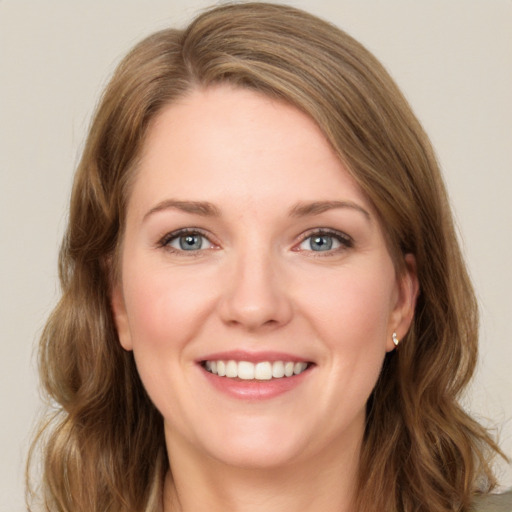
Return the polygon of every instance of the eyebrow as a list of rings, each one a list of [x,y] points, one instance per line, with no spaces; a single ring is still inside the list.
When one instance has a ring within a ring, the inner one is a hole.
[[[148,211],[144,216],[143,220],[145,220],[151,215],[158,212],[170,209],[176,209],[187,213],[194,214],[206,217],[220,217],[221,213],[218,207],[209,202],[203,201],[185,201],[181,200],[167,199],[159,203]],[[312,202],[300,202],[293,206],[290,211],[290,216],[295,217],[302,217],[318,215],[327,211],[334,209],[348,208],[353,209],[361,213],[370,221],[371,217],[370,213],[365,209],[359,205],[351,201],[314,201]]]
[[[317,215],[333,209],[346,208],[353,209],[363,214],[369,222],[371,220],[371,216],[369,212],[358,204],[351,201],[316,201],[314,202],[301,202],[292,207],[289,215],[296,217],[301,217]]]
[[[218,217],[221,215],[220,211],[216,206],[209,202],[201,201],[184,201],[169,199],[159,203],[148,211],[144,216],[143,220],[145,220],[151,215],[158,212],[170,209],[180,210],[184,212],[198,215],[206,217]]]

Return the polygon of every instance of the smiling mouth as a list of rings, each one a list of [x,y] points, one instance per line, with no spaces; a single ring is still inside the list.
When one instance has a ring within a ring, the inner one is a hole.
[[[233,378],[249,381],[251,380],[266,381],[277,379],[288,378],[302,373],[311,367],[312,363],[287,361],[265,361],[254,363],[248,361],[222,360],[209,360],[201,362],[201,365],[205,370],[220,377]]]

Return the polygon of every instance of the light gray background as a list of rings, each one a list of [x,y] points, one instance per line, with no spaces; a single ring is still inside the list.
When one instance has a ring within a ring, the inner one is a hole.
[[[73,170],[77,162],[93,107],[113,67],[132,45],[149,32],[171,25],[182,25],[200,9],[213,3],[200,0],[92,0],[84,1],[62,0],[0,0],[0,233],[1,247],[0,284],[0,512],[24,511],[22,482],[26,449],[39,405],[33,349],[45,320],[57,298],[57,250],[66,220],[66,210]],[[480,369],[466,404],[480,418],[489,418],[500,428],[503,448],[512,455],[512,290],[512,164],[512,0],[298,0],[292,3],[332,21],[360,40],[382,60],[405,93],[433,141],[442,164],[471,271],[482,306],[482,341]],[[502,469],[506,485],[512,485],[510,469]]]

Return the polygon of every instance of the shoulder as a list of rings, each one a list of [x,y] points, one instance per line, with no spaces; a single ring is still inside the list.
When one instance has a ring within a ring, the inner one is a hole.
[[[475,499],[471,512],[512,512],[512,490],[501,494],[491,494],[479,496]]]

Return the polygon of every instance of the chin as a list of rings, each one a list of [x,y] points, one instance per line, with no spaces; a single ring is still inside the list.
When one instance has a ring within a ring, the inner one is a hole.
[[[203,438],[203,448],[210,456],[218,461],[227,465],[247,469],[272,469],[292,464],[300,459],[307,445],[304,441],[307,435],[285,425],[278,420],[273,422],[251,421],[244,420],[239,422],[220,432],[210,433]]]
[[[229,446],[220,447],[214,452],[210,446],[210,453],[215,459],[224,464],[242,469],[253,470],[268,470],[280,468],[291,465],[300,459],[301,449],[290,446],[283,447],[283,444],[263,444],[249,440],[245,442],[229,443]]]

